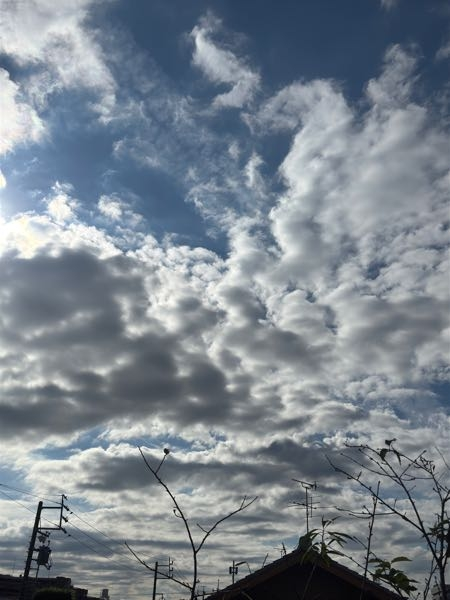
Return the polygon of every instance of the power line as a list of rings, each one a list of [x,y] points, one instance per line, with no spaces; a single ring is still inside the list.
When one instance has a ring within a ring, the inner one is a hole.
[[[141,572],[143,571],[136,565],[130,566],[132,565],[127,566],[119,563],[110,556],[106,556],[105,554],[101,554],[98,550],[86,542],[84,542],[72,533],[65,532],[67,536],[71,537],[75,540],[103,558],[107,559],[111,562],[123,568]],[[124,551],[120,551],[112,548],[108,545],[94,537],[72,523],[69,523],[68,530],[71,526],[96,543],[104,547],[113,555],[121,555],[134,562],[134,559],[129,554]],[[87,522],[86,520],[85,523],[97,530],[100,533],[115,543],[120,543],[116,540],[114,540]]]
[[[32,493],[6,484],[0,483],[0,487],[4,487],[11,490],[15,491],[19,493],[34,497],[39,499],[54,503],[55,504],[59,504],[59,500],[57,501],[44,497],[41,495],[34,494]]]
[[[2,490],[0,490],[0,493],[16,504],[22,508],[34,514],[34,511],[20,502],[18,501]],[[71,527],[73,527],[97,543],[106,546],[111,553],[117,553],[108,546],[97,540],[82,530],[72,523],[71,522]],[[46,522],[53,526],[58,525],[42,515],[41,520]],[[65,532],[68,536],[72,537],[82,544],[84,543],[77,538],[72,534]],[[15,488],[2,484],[0,484],[2,487],[6,487],[15,491],[22,491]],[[95,548],[85,543],[83,544],[95,552],[96,552]],[[39,497],[34,494],[29,493],[30,496]],[[122,554],[126,556],[126,552]],[[28,492],[22,492],[26,494]]]
[[[116,552],[112,548],[103,542],[97,539],[96,538],[70,522],[70,527],[75,529],[77,530],[90,539],[99,545],[104,546],[109,552],[114,554]]]
[[[98,555],[101,559],[105,560],[112,570],[132,572],[134,578],[148,577],[149,571],[138,566],[127,552],[113,548],[104,542],[91,535],[71,522],[66,526],[70,531],[62,530],[65,535],[79,545],[85,548],[91,553]],[[109,540],[115,544],[120,544],[119,540],[115,540],[90,523],[85,519],[73,511],[69,510],[69,514],[71,514]],[[0,489],[0,494],[23,509],[33,514],[33,510],[24,504],[15,499],[12,495]],[[97,544],[107,549],[108,555],[76,535],[71,531],[74,529]],[[4,484],[0,484],[1,487],[36,498],[41,498],[41,496]],[[114,559],[111,555],[119,555],[126,558],[134,564],[120,562]],[[41,520],[48,523],[53,527],[57,527],[56,523],[41,515]],[[168,598],[176,595],[165,591],[164,598]],[[142,593],[137,593],[132,596],[142,597]],[[48,501],[57,504],[54,500],[47,499]],[[167,581],[171,581],[170,577]]]
[[[104,559],[107,559],[109,563],[111,563],[117,566],[121,569],[137,572],[144,574],[144,572],[140,568],[136,566],[126,565],[120,563],[112,558],[99,553],[98,550],[86,542],[85,542],[72,533],[66,533],[67,537],[72,539],[82,546],[83,546],[99,556]]]
[[[127,552],[113,549],[103,542],[95,538],[72,523],[69,524],[96,543],[106,548],[113,554],[118,554],[123,556],[130,560],[133,560]],[[42,497],[44,496],[34,494],[6,484],[0,483],[0,486],[29,496],[41,499],[57,504],[57,502],[48,498]],[[73,511],[69,511],[69,514],[73,514],[77,518],[106,538],[114,543],[119,544],[121,543],[115,540],[103,532]],[[28,507],[20,502],[4,491],[0,489],[0,493],[13,502],[22,508],[34,514],[34,510]],[[53,526],[57,524],[42,516],[42,520]],[[82,544],[81,540],[72,535],[78,542]],[[95,553],[95,549],[86,544],[86,546],[93,550]]]
[[[148,575],[148,571],[141,568],[137,565],[123,564],[112,558],[112,555],[119,555],[126,558],[130,561],[135,561],[127,552],[112,548],[107,544],[96,538],[77,526],[71,521],[67,527],[69,529],[73,528],[97,544],[107,549],[111,555],[105,555],[92,545],[81,539],[76,535],[63,529],[64,534],[75,542],[102,558],[107,560],[111,563],[123,570],[123,569],[144,575]],[[56,501],[41,495],[34,494],[30,492],[0,482],[0,486],[9,490],[35,498],[44,499],[48,502],[59,504]],[[69,513],[115,544],[121,544],[118,540],[112,538],[75,512],[69,509]],[[4,491],[0,489],[1,494],[22,508],[34,514],[34,510],[23,504]],[[41,519],[53,526],[58,525],[42,515]],[[167,581],[173,580],[169,577]]]
[[[71,514],[90,527],[101,535],[115,544],[122,545],[122,542],[118,541],[118,540],[111,537],[103,532],[95,526],[85,519],[81,517],[76,513],[74,511],[70,511],[69,515]],[[123,550],[113,549],[105,543],[98,540],[81,529],[79,528],[71,522],[71,526],[82,531],[86,535],[97,542],[99,544],[104,546],[109,549],[112,553],[120,554],[128,558],[131,558],[127,552]]]
[[[9,495],[5,492],[1,490],[0,489],[0,493],[7,497],[10,500],[21,507],[34,514],[34,511],[28,507],[16,500]]]
[[[74,527],[98,543],[104,546],[109,549],[113,553],[118,554],[123,556],[130,560],[135,561],[126,550],[113,549],[103,542],[102,542],[91,536],[75,525],[71,522],[71,526]],[[122,543],[106,534],[86,520],[73,511],[70,511],[69,514],[73,514],[77,518],[93,529],[106,538],[115,544],[123,545]],[[154,562],[155,560],[159,560],[159,557],[151,557],[146,559],[147,562]]]
[[[96,549],[92,546],[86,542],[83,541],[78,538],[75,534],[66,532],[66,536],[70,538],[72,538],[80,544],[82,545],[103,558],[109,558],[107,559],[111,558],[104,555],[105,554],[100,554],[97,549]]]
[[[111,547],[92,536],[72,523],[70,523],[70,527],[74,528],[87,537],[96,543],[100,545],[105,547],[111,554],[121,554],[131,560],[131,557],[125,552],[120,552],[117,550],[111,548]],[[125,567],[124,565],[117,562],[110,556],[106,556],[104,553],[102,554],[95,548],[86,542],[80,540],[75,534],[67,532],[66,533],[67,536],[72,538],[82,545],[86,547],[103,558],[106,558],[110,561],[122,567],[120,568],[132,568],[131,565],[129,567]],[[140,570],[136,565],[135,569]]]
[[[90,523],[85,519],[81,517],[76,513],[73,511],[69,511],[69,514],[72,514],[81,521],[111,541],[117,543],[117,541],[106,534]]]

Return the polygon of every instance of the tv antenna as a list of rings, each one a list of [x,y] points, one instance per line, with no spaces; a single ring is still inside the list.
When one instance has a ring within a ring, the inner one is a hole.
[[[305,507],[306,511],[306,528],[308,534],[309,532],[309,522],[310,516],[312,519],[312,513],[314,508],[313,503],[312,496],[309,492],[317,489],[317,482],[313,483],[301,480],[293,479],[292,480],[300,484],[305,491],[305,503],[294,502],[295,505]]]

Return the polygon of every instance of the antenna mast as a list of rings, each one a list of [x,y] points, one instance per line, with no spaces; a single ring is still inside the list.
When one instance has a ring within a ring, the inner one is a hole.
[[[294,482],[300,483],[305,491],[305,503],[294,503],[300,506],[304,506],[306,509],[306,528],[308,534],[309,532],[309,518],[312,517],[313,506],[312,495],[308,494],[310,490],[317,490],[317,482],[312,483],[300,480],[293,479]]]

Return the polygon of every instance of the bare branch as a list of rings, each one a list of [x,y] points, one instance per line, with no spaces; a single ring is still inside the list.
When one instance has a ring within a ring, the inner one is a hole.
[[[425,599],[435,573],[438,577],[442,598],[447,599],[448,595],[445,583],[445,572],[450,556],[450,516],[446,505],[450,500],[450,487],[438,473],[434,460],[426,458],[425,451],[411,457],[396,448],[394,439],[385,441],[386,447],[378,449],[365,445],[358,446],[346,444],[347,449],[358,452],[356,456],[352,453],[344,452],[340,454],[346,461],[360,469],[358,473],[333,463],[329,457],[326,458],[334,470],[357,484],[372,495],[374,504],[374,511],[367,511],[367,506],[363,512],[346,511],[349,515],[361,518],[370,518],[370,526],[368,542],[366,549],[366,565],[365,574],[367,574],[367,563],[371,554],[370,547],[374,520],[383,514],[390,514],[398,517],[418,532],[429,551],[430,569],[424,592]],[[420,488],[415,484],[419,482],[429,485],[428,490],[435,494],[434,498],[438,506],[436,511],[434,524],[429,523],[430,510],[425,513],[421,513],[419,501]],[[407,503],[407,510],[397,502],[398,498],[392,499],[381,492],[379,482],[375,491],[372,486],[371,479],[374,474],[401,490],[401,499]],[[391,572],[400,573],[395,566],[391,569],[389,561],[384,561],[375,557],[372,561],[379,565],[375,573],[385,581]],[[440,451],[438,451],[441,460],[447,471],[450,471],[449,465]],[[404,557],[396,557],[392,562],[405,560]],[[379,512],[378,505],[389,512]],[[409,592],[414,588],[408,587],[402,590]]]
[[[142,559],[139,556],[129,545],[126,541],[124,544],[131,553],[138,561],[141,564],[151,572],[155,572],[155,569],[149,565]],[[158,575],[171,580],[188,589],[191,590],[191,586],[187,583],[180,580],[172,576],[166,574],[162,572],[158,571]]]
[[[208,531],[207,529],[205,535],[203,538],[197,548],[197,553],[201,549],[205,542],[207,538],[221,523],[244,510],[254,503],[259,497],[255,497],[251,500],[247,502],[245,496],[240,506],[235,510],[231,512],[217,521],[215,523]]]
[[[141,447],[137,447],[140,453],[146,466],[173,502],[174,507],[173,512],[176,517],[182,520],[188,537],[191,550],[193,564],[192,585],[181,584],[190,589],[191,595],[191,600],[194,600],[196,593],[198,566],[198,554],[208,538],[211,534],[221,523],[247,508],[256,501],[256,497],[248,501],[246,495],[237,509],[229,513],[215,522],[208,530],[197,523],[200,530],[204,533],[203,537],[198,544],[195,543],[188,520],[175,496],[169,487],[163,480],[158,473],[169,451],[165,449],[163,458],[157,468],[153,468],[147,459]],[[143,560],[139,558],[135,552],[127,546],[139,562],[144,566],[152,570]]]

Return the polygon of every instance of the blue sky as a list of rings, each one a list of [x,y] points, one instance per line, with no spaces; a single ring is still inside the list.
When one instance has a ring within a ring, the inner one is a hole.
[[[173,486],[178,487],[195,519],[233,508],[245,493],[259,495],[259,504],[213,544],[200,577],[207,590],[228,575],[222,560],[249,560],[254,568],[284,540],[293,540],[305,525],[289,504],[297,493],[291,478],[322,481],[322,504],[356,501],[345,488],[339,491],[324,455],[340,452],[347,438],[377,445],[395,436],[409,452],[437,445],[445,453],[449,446],[449,135],[450,13],[447,2],[416,0],[274,1],[61,1],[55,6],[43,0],[28,2],[0,2],[0,315],[0,435],[2,484],[47,496],[65,491],[98,529],[119,542],[125,539],[156,560],[170,552],[182,571],[190,568],[182,535],[170,520],[170,506],[148,502],[149,479],[136,448],[142,443],[156,462],[164,445],[173,449],[164,467]],[[94,554],[81,563],[67,540],[59,542],[60,563],[54,539],[54,570],[94,590],[109,586],[116,599],[147,594],[147,586]],[[7,496],[0,499],[6,520],[0,544],[20,560],[31,525],[30,516]],[[34,496],[13,496],[34,510]],[[420,548],[414,547],[417,573],[422,569]],[[151,540],[141,525],[151,521]],[[128,505],[139,506],[131,517]]]

